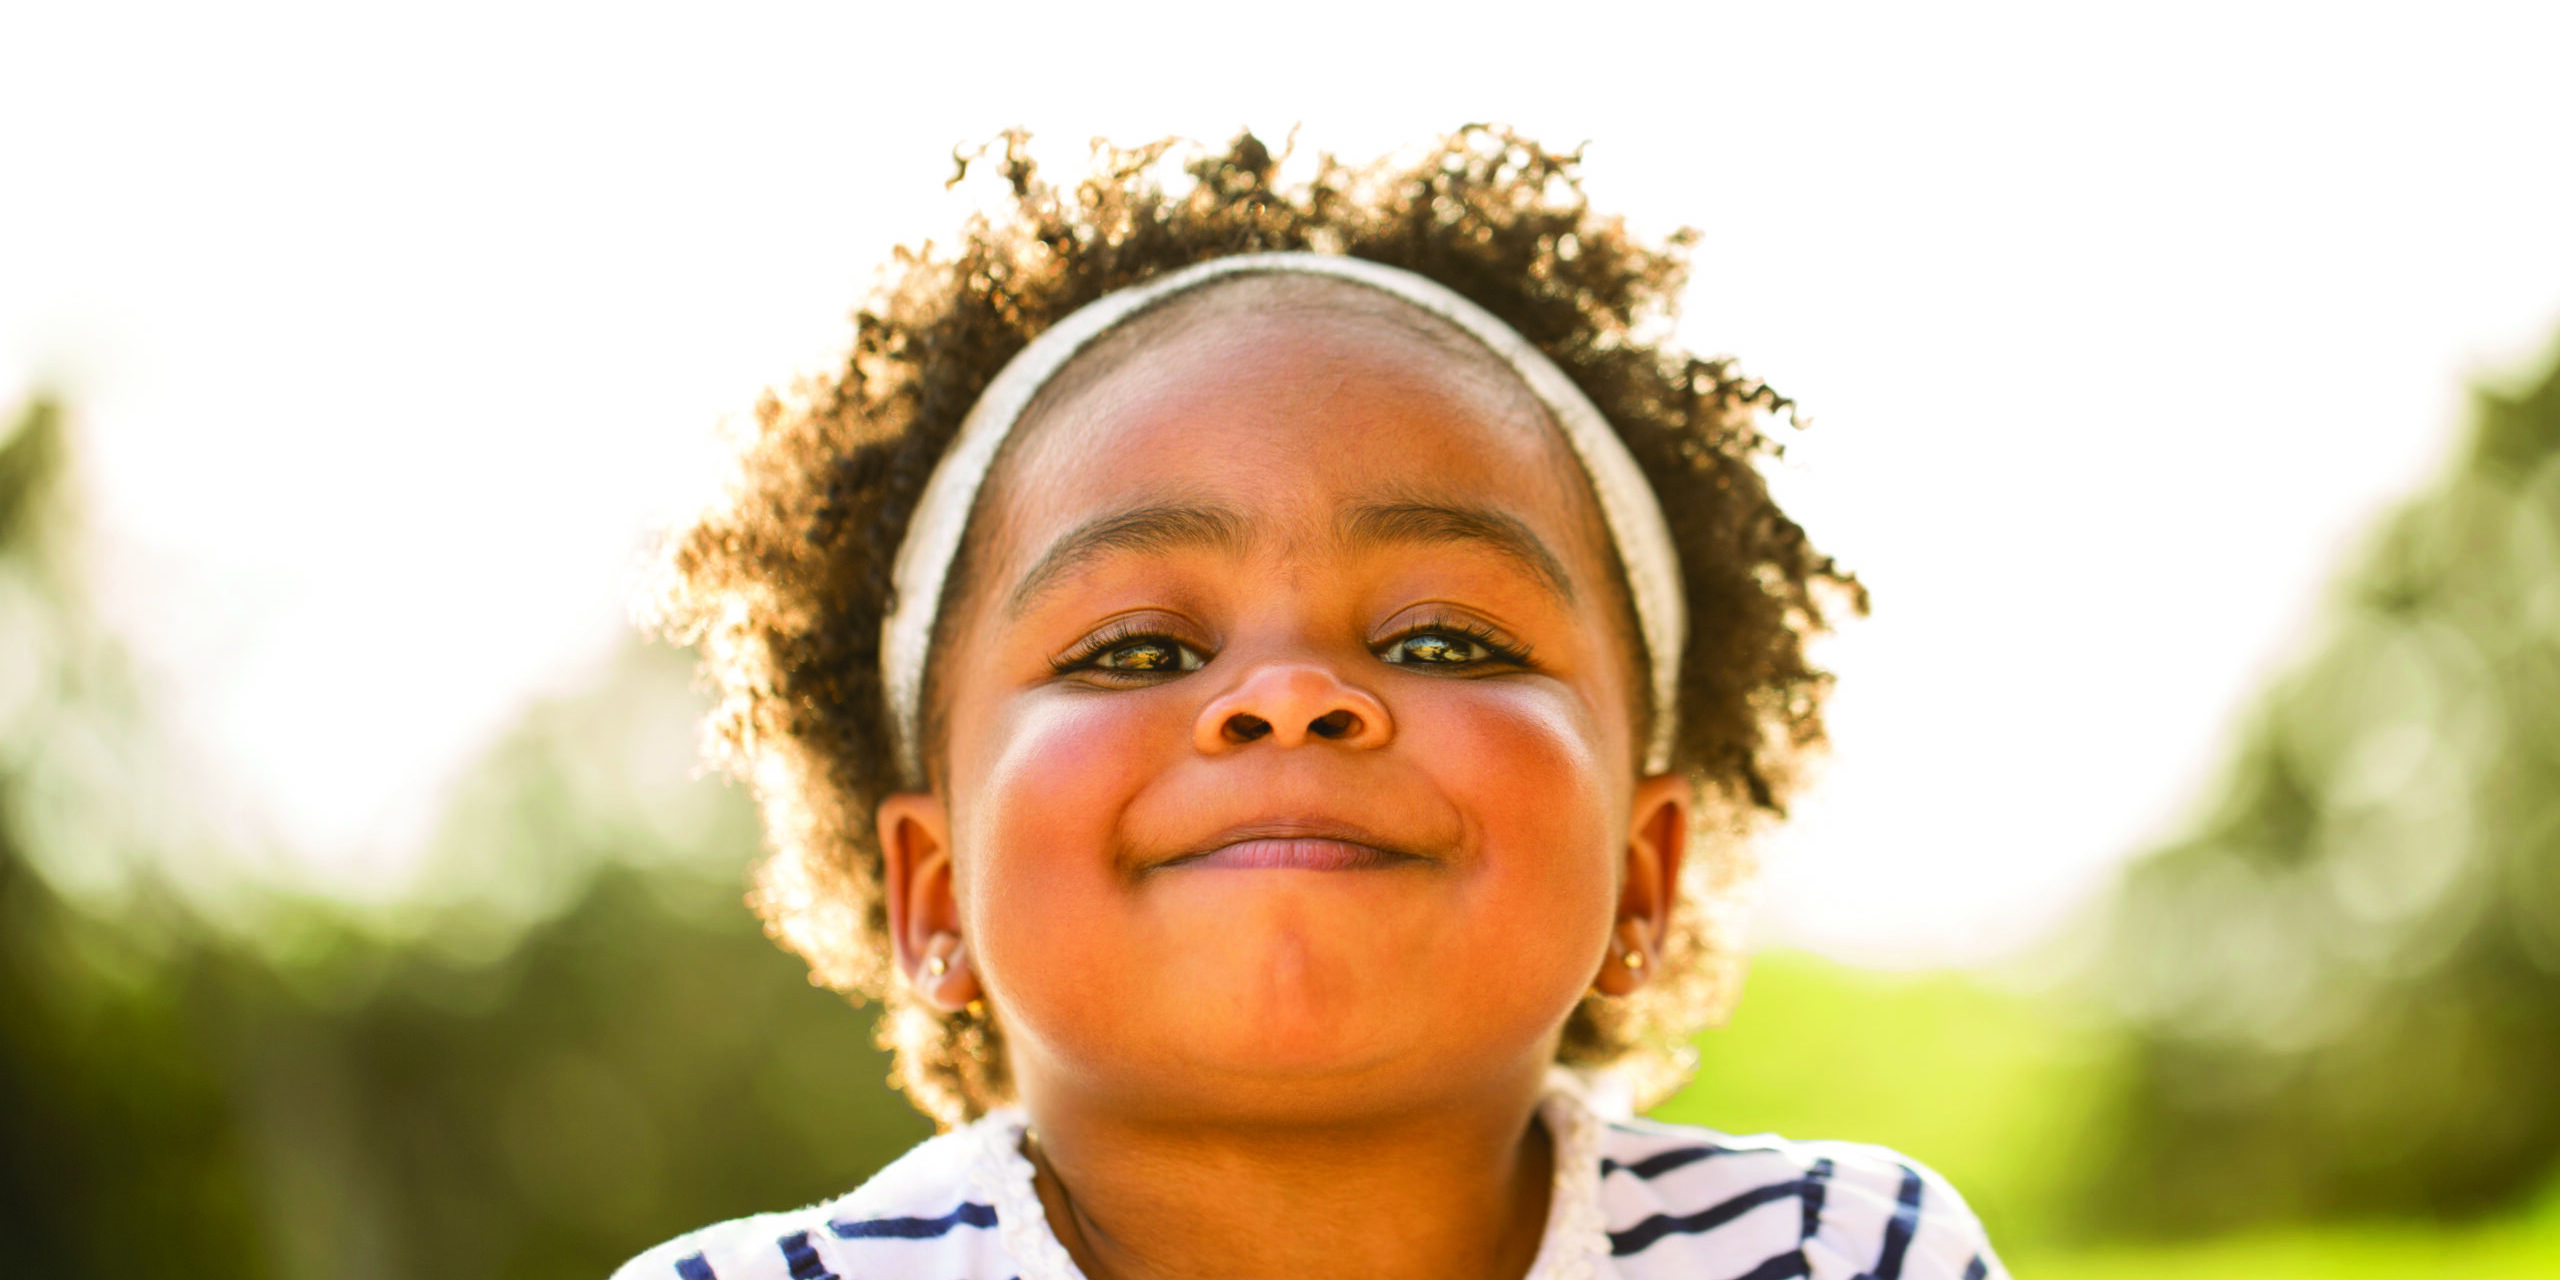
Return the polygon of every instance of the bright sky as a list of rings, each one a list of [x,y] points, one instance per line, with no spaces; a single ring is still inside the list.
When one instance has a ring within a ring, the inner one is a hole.
[[[1768,932],[1857,962],[1897,965],[1981,961],[2036,939],[2191,805],[2249,691],[2302,645],[2324,582],[2374,515],[2441,465],[2470,379],[2531,366],[2560,324],[2558,8],[2021,5],[1493,6],[952,6],[413,5],[12,5],[0,19],[0,396],[47,384],[73,398],[107,608],[163,682],[209,795],[339,893],[396,892],[444,785],[534,692],[571,687],[623,638],[623,581],[646,523],[700,489],[711,424],[842,344],[847,314],[891,244],[948,232],[950,150],[1024,123],[1066,164],[1090,136],[1225,139],[1241,124],[1355,157],[1414,143],[1465,119],[1507,120],[1559,146],[1587,139],[1593,193],[1649,229],[1702,228],[1685,334],[1799,396],[1817,419],[1782,478],[1802,520],[1874,586],[1877,616],[1837,644],[1836,763],[1771,857]]]

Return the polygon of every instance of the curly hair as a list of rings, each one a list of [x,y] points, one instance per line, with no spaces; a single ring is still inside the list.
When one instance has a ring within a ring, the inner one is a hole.
[[[695,646],[717,703],[706,724],[707,754],[754,789],[772,846],[750,899],[773,937],[809,962],[813,981],[886,1006],[879,1034],[912,1101],[946,1126],[972,1119],[1011,1094],[997,1014],[979,1007],[946,1016],[896,980],[873,820],[877,804],[899,784],[878,651],[894,560],[926,481],[982,388],[1032,337],[1097,297],[1197,261],[1252,251],[1308,250],[1369,258],[1435,279],[1493,313],[1543,350],[1610,420],[1656,490],[1681,559],[1690,617],[1674,757],[1701,801],[1681,896],[1656,979],[1631,998],[1583,1000],[1566,1025],[1558,1058],[1572,1065],[1617,1064],[1651,1100],[1686,1078],[1688,1035],[1720,1020],[1738,991],[1742,965],[1733,906],[1751,873],[1744,836],[1760,817],[1781,815],[1807,753],[1820,744],[1828,675],[1809,663],[1805,646],[1843,603],[1863,613],[1865,591],[1775,505],[1754,463],[1779,451],[1759,424],[1794,404],[1725,359],[1688,356],[1665,341],[1694,232],[1650,246],[1586,203],[1576,153],[1554,153],[1503,128],[1461,128],[1410,161],[1354,166],[1323,155],[1306,182],[1279,183],[1280,159],[1249,133],[1222,151],[1096,145],[1092,172],[1070,188],[1042,180],[1019,132],[958,163],[953,184],[993,153],[1011,198],[971,218],[950,251],[902,249],[856,320],[853,348],[838,368],[761,399],[725,497],[666,539],[646,619],[670,641]]]

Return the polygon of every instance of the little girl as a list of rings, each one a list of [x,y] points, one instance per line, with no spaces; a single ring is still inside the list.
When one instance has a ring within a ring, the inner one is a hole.
[[[947,1128],[838,1200],[698,1230],[628,1263],[631,1280],[1241,1277],[1983,1277],[2003,1274],[1974,1218],[1946,1183],[1889,1150],[1714,1133],[1627,1118],[1680,1083],[1685,1040],[1727,1007],[1738,975],[1729,914],[1749,818],[1781,810],[1796,759],[1820,741],[1820,692],[1804,641],[1859,591],[1772,503],[1753,465],[1773,392],[1659,343],[1685,263],[1587,210],[1571,159],[1495,130],[1468,129],[1409,167],[1322,165],[1306,185],[1277,186],[1274,159],[1249,136],[1166,192],[1159,149],[1102,155],[1096,176],[1065,192],[1040,182],[1014,138],[1004,158],[1012,207],[974,222],[953,255],[905,255],[842,368],[788,404],[768,397],[729,501],[671,543],[662,624],[702,652],[722,699],[712,738],[760,797],[775,849],[754,902],[821,982],[883,1002],[902,1087]]]

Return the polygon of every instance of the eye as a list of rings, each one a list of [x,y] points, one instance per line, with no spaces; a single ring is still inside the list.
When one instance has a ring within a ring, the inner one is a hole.
[[[1179,673],[1198,670],[1207,660],[1199,651],[1175,639],[1158,635],[1104,637],[1084,652],[1059,665],[1062,671],[1082,670],[1139,676]]]
[[[1413,633],[1392,641],[1381,654],[1384,661],[1400,664],[1440,666],[1456,666],[1485,661],[1493,656],[1492,651],[1475,639],[1446,631],[1434,630]]]
[[[1375,651],[1384,662],[1451,673],[1485,673],[1531,667],[1530,648],[1485,623],[1468,617],[1424,614],[1401,632],[1385,640]]]
[[[1165,638],[1150,637],[1124,642],[1094,656],[1093,665],[1101,669],[1136,672],[1183,671],[1198,669],[1203,663],[1201,657],[1187,646]]]

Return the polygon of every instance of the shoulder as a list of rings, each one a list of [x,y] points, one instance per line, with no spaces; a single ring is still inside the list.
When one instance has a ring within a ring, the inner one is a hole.
[[[1627,1280],[1737,1274],[1772,1280],[1798,1276],[1814,1280],[1990,1280],[2006,1276],[1978,1220],[1953,1187],[1927,1167],[1886,1148],[1856,1143],[1791,1141],[1771,1135],[1732,1136],[1711,1130],[1637,1120],[1608,1123],[1602,1146],[1601,1195],[1615,1267]]]
[[[1014,1274],[993,1229],[997,1220],[995,1206],[973,1190],[970,1179],[974,1134],[964,1129],[920,1143],[848,1195],[798,1210],[739,1218],[690,1232],[640,1254],[613,1273],[613,1280],[795,1280],[799,1277],[925,1274],[1002,1280]]]

